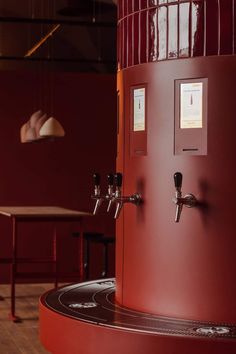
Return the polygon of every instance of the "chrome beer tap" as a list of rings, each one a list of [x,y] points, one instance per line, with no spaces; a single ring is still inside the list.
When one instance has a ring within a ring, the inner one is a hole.
[[[175,193],[175,197],[173,200],[176,205],[176,211],[175,218],[175,222],[179,222],[180,220],[181,213],[184,205],[190,208],[196,206],[197,202],[197,201],[196,197],[192,194],[186,194],[182,199],[182,190],[181,192],[182,185],[182,181],[183,177],[181,173],[180,172],[176,172],[174,175],[174,182],[176,191]]]
[[[112,204],[114,201],[115,194],[113,189],[114,179],[114,175],[110,173],[110,174],[107,175],[108,185],[108,191],[106,197],[106,198],[108,201],[107,213],[108,212],[109,212],[111,208]]]
[[[130,196],[123,196],[121,195],[122,179],[122,175],[121,173],[117,173],[114,177],[115,177],[115,182],[116,188],[114,198],[113,200],[116,202],[116,209],[114,218],[117,219],[119,216],[123,206],[126,203],[131,203],[137,205],[141,202],[141,198],[140,194],[136,193]]]
[[[96,173],[93,175],[94,183],[94,193],[91,197],[91,198],[96,200],[95,206],[93,211],[93,215],[96,215],[98,210],[102,203],[105,198],[105,197],[101,195],[100,182],[100,174]]]
[[[116,203],[116,207],[115,214],[114,218],[117,219],[119,217],[121,209],[122,209],[123,205],[122,201],[121,200],[121,196],[122,178],[122,174],[120,173],[116,173],[114,177],[115,181],[116,188],[115,191],[114,200]]]

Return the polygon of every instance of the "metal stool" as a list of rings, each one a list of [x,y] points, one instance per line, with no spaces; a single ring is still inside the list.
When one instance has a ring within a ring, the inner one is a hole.
[[[105,237],[103,233],[91,232],[84,232],[83,236],[84,238],[83,260],[83,264],[85,277],[85,280],[88,280],[90,275],[90,249],[91,243],[95,243],[100,244],[103,246],[103,260],[101,277],[106,277],[108,273],[109,259],[109,244],[113,244],[115,242],[115,238],[112,236],[106,236]],[[77,232],[72,234],[74,237],[78,237],[81,235]]]
[[[115,242],[115,237],[113,236],[105,236],[102,240],[104,248],[103,246],[103,250],[104,254],[103,256],[104,262],[104,266],[102,274],[103,274],[103,277],[107,277],[108,276],[109,260],[109,244],[114,244]]]
[[[87,279],[89,278],[90,254],[90,244],[93,243],[101,244],[103,247],[103,260],[101,277],[103,278],[107,277],[108,273],[109,259],[109,244],[113,244],[115,242],[115,238],[112,236],[104,236],[104,234],[98,233],[91,233],[87,232],[89,233],[84,233],[84,236],[86,240],[86,250],[85,254],[86,264],[86,275]]]
[[[86,280],[89,279],[90,267],[90,243],[92,242],[99,243],[99,241],[103,238],[104,234],[103,233],[89,232],[85,232],[84,235],[84,262],[85,278]]]

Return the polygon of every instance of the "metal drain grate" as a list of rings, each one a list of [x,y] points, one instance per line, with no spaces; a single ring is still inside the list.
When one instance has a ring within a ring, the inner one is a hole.
[[[83,303],[75,303],[69,304],[69,307],[72,308],[92,308],[97,307],[97,304],[94,302],[85,302]]]
[[[196,332],[199,334],[209,336],[220,336],[229,335],[231,331],[232,330],[228,327],[218,326],[213,327],[214,326],[210,327],[200,327],[195,329],[195,333]]]
[[[45,302],[48,307],[54,311],[74,319],[79,320],[87,321],[91,323],[108,326],[112,328],[117,328],[127,330],[133,330],[145,333],[156,334],[176,335],[180,336],[203,337],[207,340],[212,341],[221,341],[233,339],[236,344],[236,323],[233,324],[225,322],[195,321],[158,316],[136,311],[122,306],[116,303],[115,296],[115,283],[112,277],[107,279],[103,279],[76,284],[64,287],[47,295]]]

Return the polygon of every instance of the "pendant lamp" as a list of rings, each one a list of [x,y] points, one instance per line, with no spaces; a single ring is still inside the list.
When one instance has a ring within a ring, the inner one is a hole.
[[[53,117],[47,118],[47,114],[42,111],[43,110],[38,110],[32,114],[28,122],[23,125],[20,130],[20,139],[22,143],[38,141],[39,140],[44,140],[57,137],[62,137],[66,134],[61,124]],[[52,30],[48,32],[46,36],[42,37],[25,55],[27,57],[31,56],[50,38],[51,38],[54,33],[61,25],[56,25]],[[53,83],[50,79],[49,86],[52,92],[52,87]],[[53,98],[51,94],[51,102]]]
[[[58,120],[53,117],[48,118],[46,121],[42,126],[39,131],[39,136],[42,137],[55,137],[63,137],[65,134],[65,132],[62,126],[59,122]]]
[[[26,139],[26,132],[28,128],[28,122],[24,124],[23,124],[20,130],[20,139],[21,143],[25,143],[27,142]]]
[[[35,128],[37,122],[43,114],[41,110],[38,110],[32,114],[29,120],[22,126],[20,131],[21,141],[22,143],[31,142],[35,140],[37,140],[37,136]]]

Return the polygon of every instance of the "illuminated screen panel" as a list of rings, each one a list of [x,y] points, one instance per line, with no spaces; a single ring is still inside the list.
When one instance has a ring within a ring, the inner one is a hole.
[[[145,88],[138,88],[133,90],[133,131],[145,131]]]
[[[180,88],[180,129],[199,128],[203,128],[203,82],[193,82],[191,83],[181,83]]]

